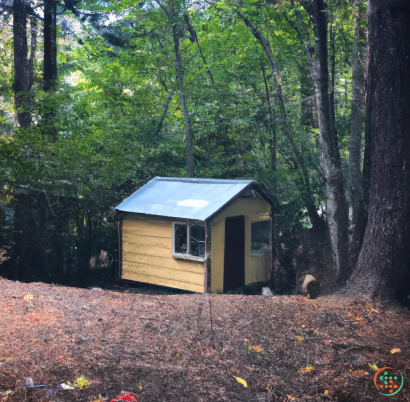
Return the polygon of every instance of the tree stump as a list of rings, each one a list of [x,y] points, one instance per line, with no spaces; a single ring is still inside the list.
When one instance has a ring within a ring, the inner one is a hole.
[[[301,286],[301,290],[302,294],[306,295],[309,299],[316,299],[320,294],[320,284],[312,275],[308,274],[306,275],[301,277],[300,280]]]

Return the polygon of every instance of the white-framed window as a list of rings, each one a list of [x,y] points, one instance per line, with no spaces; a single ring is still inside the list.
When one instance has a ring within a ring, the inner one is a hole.
[[[178,258],[189,259],[201,261],[205,260],[205,227],[203,226],[188,223],[178,222],[173,222],[173,257]]]
[[[264,221],[251,222],[251,256],[264,256],[268,255],[269,250],[270,220],[262,220]]]

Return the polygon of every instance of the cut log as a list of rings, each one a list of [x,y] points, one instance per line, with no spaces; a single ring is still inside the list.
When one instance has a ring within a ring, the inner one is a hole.
[[[306,295],[310,299],[314,299],[318,297],[320,293],[320,284],[312,275],[308,274],[303,277],[300,280],[302,284],[301,288],[302,294]]]

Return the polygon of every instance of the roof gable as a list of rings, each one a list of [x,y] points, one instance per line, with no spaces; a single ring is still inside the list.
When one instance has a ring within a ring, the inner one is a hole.
[[[200,220],[204,221],[216,213],[225,205],[238,196],[244,189],[252,184],[257,184],[252,180],[231,180],[203,179],[171,178],[155,177],[116,207],[115,209],[119,211],[188,219]]]

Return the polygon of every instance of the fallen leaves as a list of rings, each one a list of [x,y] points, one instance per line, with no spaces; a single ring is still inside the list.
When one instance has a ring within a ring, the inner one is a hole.
[[[0,391],[0,402],[7,402],[9,398],[9,396],[13,394],[14,392],[11,390],[7,390],[5,391]]]
[[[58,313],[52,312],[43,313],[39,314],[33,312],[33,313],[26,314],[23,319],[26,321],[27,325],[32,326],[46,326],[51,324],[61,319],[61,317]]]
[[[263,350],[262,346],[258,345],[253,345],[249,344],[248,347],[248,349],[252,351],[256,351],[258,353],[263,351]]]
[[[88,389],[92,382],[82,375],[78,378],[76,379],[73,385],[74,385],[74,387],[81,389]],[[70,382],[69,385],[71,385]]]
[[[324,392],[324,395],[328,395],[329,393],[328,389],[327,391],[326,389]]]
[[[43,320],[41,315],[32,313],[28,315],[27,320],[28,325],[33,326],[41,326],[47,323]]]
[[[316,302],[324,307],[323,312],[297,297],[271,298],[269,307],[257,297],[247,298],[220,295],[211,297],[214,330],[220,333],[215,339],[217,350],[213,350],[208,313],[201,316],[200,333],[195,322],[200,295],[188,296],[157,297],[95,292],[92,299],[89,291],[36,284],[24,285],[0,281],[0,286],[5,287],[7,297],[0,300],[0,392],[11,384],[8,378],[3,382],[2,374],[41,364],[41,377],[47,385],[68,380],[72,382],[82,374],[93,382],[88,390],[60,391],[65,396],[74,395],[85,402],[97,400],[99,392],[109,392],[107,402],[112,400],[124,387],[124,377],[134,378],[132,388],[125,389],[134,393],[139,402],[151,398],[157,387],[157,370],[147,377],[141,376],[140,364],[159,367],[158,374],[178,364],[170,379],[172,386],[166,389],[168,400],[178,400],[182,392],[187,400],[216,400],[222,388],[233,394],[244,394],[245,400],[250,400],[254,392],[264,392],[265,400],[290,400],[294,402],[304,399],[328,401],[342,399],[344,389],[359,400],[365,383],[371,388],[375,371],[365,363],[382,364],[392,349],[404,348],[389,360],[397,358],[407,361],[410,354],[404,343],[408,336],[408,320],[394,310],[366,311],[377,306],[343,298],[323,298]],[[241,309],[244,318],[240,330],[231,331],[238,314],[236,307]],[[18,380],[14,395],[8,397],[8,402],[14,399],[21,401],[22,385]],[[201,368],[212,367],[212,381],[203,383],[206,375]],[[270,362],[284,362],[280,375]],[[114,371],[112,364],[120,352],[121,361]],[[154,323],[156,330],[145,331],[146,323]],[[372,334],[365,332],[365,322],[371,322]],[[22,300],[25,294],[35,295],[34,301]],[[13,362],[1,365],[1,361],[12,358]],[[106,383],[107,372],[110,378],[109,389]],[[291,396],[294,400],[287,398],[287,392],[292,392]],[[199,385],[186,388],[186,383]],[[363,317],[363,321],[356,321],[355,317]],[[223,343],[219,352],[219,338]],[[105,385],[97,386],[98,379]],[[94,364],[99,368],[90,371]],[[236,378],[246,381],[246,386]],[[195,369],[188,369],[184,362]],[[18,373],[20,380],[25,375]],[[62,367],[64,371],[54,369]]]
[[[312,373],[310,372],[314,371],[314,367],[310,365],[307,366],[299,370],[302,374]]]
[[[367,309],[367,312],[371,312],[379,314],[379,311],[373,308],[369,309]]]
[[[106,400],[104,399],[103,399],[101,395],[99,395],[97,400],[89,401],[92,402],[100,402]]]
[[[378,371],[379,369],[377,365],[375,364],[368,363],[368,364],[374,371]]]
[[[391,350],[391,354],[400,353],[401,353],[401,349],[397,348],[394,348]]]
[[[244,339],[245,344],[247,344],[248,350],[257,352],[258,353],[263,351],[263,347],[259,345],[252,345],[249,340],[250,339]]]
[[[248,386],[246,381],[243,379],[239,377],[234,377],[237,381],[237,382],[241,384],[245,387],[247,387]]]
[[[369,373],[363,370],[357,370],[353,371],[346,376],[349,377],[355,377],[357,378],[362,377],[369,374]]]

